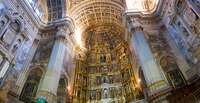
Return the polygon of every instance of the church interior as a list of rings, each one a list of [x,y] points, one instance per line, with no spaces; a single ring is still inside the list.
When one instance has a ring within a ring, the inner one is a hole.
[[[200,0],[0,0],[0,103],[200,103]]]

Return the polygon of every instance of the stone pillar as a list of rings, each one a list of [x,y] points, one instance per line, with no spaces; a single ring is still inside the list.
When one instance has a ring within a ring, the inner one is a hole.
[[[1,97],[0,98],[0,102],[4,102],[5,103],[5,102],[7,99],[7,95],[9,91],[11,83],[7,81],[10,81],[6,79],[8,76],[7,74],[10,66],[10,62],[6,59],[5,58],[0,69],[0,83],[1,81],[0,87],[1,85],[0,93]]]
[[[45,98],[47,99],[48,103],[57,103],[56,98],[58,85],[59,83],[60,77],[63,67],[63,62],[65,53],[66,43],[66,35],[70,35],[69,34],[65,32],[62,28],[60,28],[56,35],[56,39],[53,48],[48,65],[46,69],[46,72],[40,83],[40,85],[38,89],[37,97],[40,98],[40,97]]]
[[[0,78],[4,78],[5,75],[8,70],[10,64],[8,60],[6,59],[4,59],[2,67],[0,71]]]
[[[133,50],[135,51],[136,55],[139,60],[140,65],[141,65],[144,76],[147,84],[148,90],[148,95],[150,98],[154,95],[160,92],[169,88],[169,85],[167,81],[161,68],[157,63],[150,48],[143,32],[143,28],[138,24],[134,24],[136,23],[132,21],[131,23],[130,23],[132,27],[131,30],[132,33],[131,37],[131,41],[130,45]]]

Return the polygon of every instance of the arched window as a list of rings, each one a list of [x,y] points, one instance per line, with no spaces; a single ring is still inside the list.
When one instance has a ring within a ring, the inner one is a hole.
[[[53,21],[59,19],[63,17],[65,12],[65,0],[47,0],[48,12],[48,21]]]

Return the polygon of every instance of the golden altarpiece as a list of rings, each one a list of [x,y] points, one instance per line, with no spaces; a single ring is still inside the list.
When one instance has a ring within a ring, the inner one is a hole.
[[[0,0],[0,103],[37,103],[41,101],[51,103],[199,103],[200,99],[200,20],[200,0]]]
[[[131,69],[132,67],[131,59],[129,55],[130,51],[126,42],[120,39],[120,35],[112,32],[106,31],[108,32],[96,31],[90,31],[87,38],[88,49],[86,55],[82,56],[80,54],[80,58],[76,61],[76,70],[73,95],[71,100],[75,103],[77,102],[82,103],[122,103],[129,102],[135,100],[139,100],[143,98],[143,94],[141,91],[140,85],[135,78],[133,69]],[[107,28],[105,27],[104,27],[95,28],[98,30],[100,28]],[[114,38],[113,41],[110,41],[111,38]],[[105,31],[107,30],[102,30]]]

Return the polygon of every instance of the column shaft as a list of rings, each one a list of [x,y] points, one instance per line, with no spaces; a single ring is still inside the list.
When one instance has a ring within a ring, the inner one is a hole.
[[[161,68],[160,67],[157,63],[153,55],[146,39],[144,36],[144,33],[141,31],[135,31],[131,39],[131,43],[137,55],[142,68],[142,70],[144,74],[145,79],[149,90],[149,95],[153,95],[156,91],[158,91],[162,88],[164,88],[168,86],[168,84],[164,75]]]
[[[4,62],[0,72],[0,78],[3,78],[8,70],[9,66],[10,63],[6,60],[4,60]]]
[[[47,101],[51,103],[55,103],[56,102],[56,98],[57,90],[60,78],[61,72],[63,68],[63,62],[65,51],[65,45],[63,41],[58,39],[55,42],[48,65],[46,72],[42,81],[39,88],[38,96],[42,96],[47,98]]]

